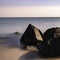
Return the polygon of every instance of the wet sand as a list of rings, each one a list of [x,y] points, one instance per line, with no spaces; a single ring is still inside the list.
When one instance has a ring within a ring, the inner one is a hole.
[[[20,40],[21,34],[7,34],[5,35],[0,35],[0,60],[60,60],[60,58],[58,57],[51,57],[53,58],[47,57],[42,57],[38,51],[33,49],[32,50],[28,50],[22,49],[22,45],[20,44]]]

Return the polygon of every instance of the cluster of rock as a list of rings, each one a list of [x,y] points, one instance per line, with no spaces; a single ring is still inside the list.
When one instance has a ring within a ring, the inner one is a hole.
[[[21,38],[20,41],[23,45],[30,46],[36,46],[41,53],[47,55],[52,55],[50,56],[59,55],[60,53],[60,27],[51,28],[47,30],[43,33],[37,28],[34,26],[30,24],[29,24],[27,28]]]

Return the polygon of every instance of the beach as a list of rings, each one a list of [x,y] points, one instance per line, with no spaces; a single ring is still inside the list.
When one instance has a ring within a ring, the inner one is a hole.
[[[22,35],[20,34],[3,34],[1,35],[0,33],[0,60],[60,60],[60,58],[58,57],[49,58],[45,57],[42,57],[38,51],[36,50],[34,50],[34,48],[31,50],[26,49],[22,49],[22,46],[20,42],[20,39]]]
[[[21,56],[27,52],[25,49],[25,51],[20,49],[20,45],[19,38],[20,40],[20,35],[12,34],[5,34],[7,35],[3,34],[5,35],[0,35],[0,60],[19,60],[20,55]]]

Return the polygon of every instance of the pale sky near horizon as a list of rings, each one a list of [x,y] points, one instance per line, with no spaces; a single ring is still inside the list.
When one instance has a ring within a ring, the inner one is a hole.
[[[60,17],[60,0],[17,0],[19,1],[15,0],[0,0],[0,17]]]

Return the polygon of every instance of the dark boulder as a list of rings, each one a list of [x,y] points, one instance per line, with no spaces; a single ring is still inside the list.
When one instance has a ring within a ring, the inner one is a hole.
[[[60,28],[59,27],[53,28],[51,28],[45,31],[43,35],[42,33],[39,29],[34,26],[30,24],[29,24],[27,28],[22,36],[20,40],[21,44],[27,46],[36,46],[40,53],[46,56],[56,56],[60,55]]]
[[[37,28],[34,26],[30,24],[29,24],[27,28],[23,34],[20,40],[20,42],[24,45],[28,45],[35,46],[36,45],[38,41],[43,41],[43,35],[41,31]]]
[[[47,30],[44,34],[44,45],[45,47],[43,51],[46,55],[54,56],[55,54],[56,56],[60,55],[60,28],[58,27],[54,28],[51,28]]]
[[[55,28],[51,28],[49,29],[45,32],[44,33],[44,42],[50,45],[51,44],[57,44],[58,46],[58,42],[60,44],[59,40],[60,42],[60,28],[58,27]],[[55,43],[55,41],[56,41],[56,42]],[[50,42],[50,43],[49,44],[49,42]]]

